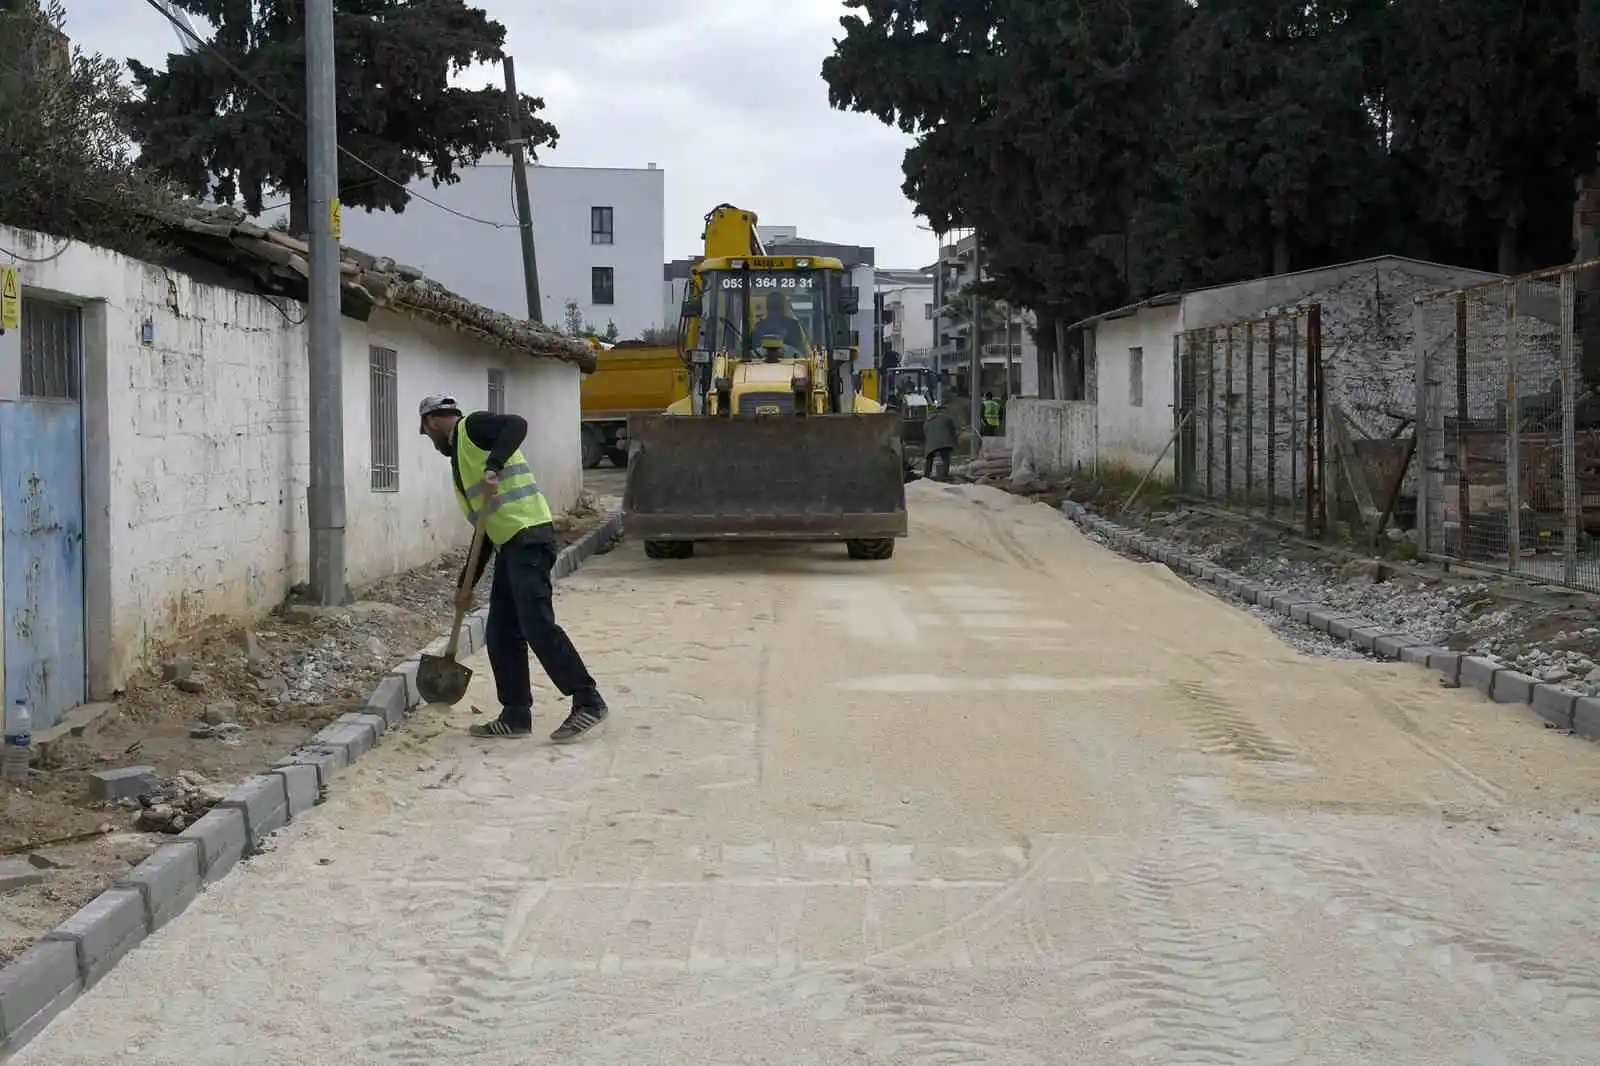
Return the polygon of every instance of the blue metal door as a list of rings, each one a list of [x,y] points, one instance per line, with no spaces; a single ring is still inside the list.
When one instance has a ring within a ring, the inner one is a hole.
[[[0,531],[3,556],[6,706],[21,698],[29,702],[36,730],[55,724],[64,712],[82,703],[85,695],[84,524],[78,322],[76,310],[24,301],[22,398],[0,402]]]

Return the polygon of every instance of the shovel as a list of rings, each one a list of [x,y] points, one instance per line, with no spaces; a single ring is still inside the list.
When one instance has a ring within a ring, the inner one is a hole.
[[[466,612],[466,606],[457,606],[449,639],[442,655],[421,655],[416,681],[419,694],[426,703],[455,705],[466,693],[473,674],[472,670],[456,660],[462,623]],[[474,525],[474,533],[465,570],[458,591],[464,595],[471,587],[485,539],[485,524],[493,501],[486,501]]]

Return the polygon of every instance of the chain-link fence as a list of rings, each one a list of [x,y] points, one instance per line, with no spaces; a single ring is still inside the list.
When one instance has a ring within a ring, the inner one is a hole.
[[[1184,331],[1174,338],[1177,406],[1177,482],[1182,493],[1302,526],[1308,534],[1319,535],[1326,526],[1324,396],[1320,305],[1310,304],[1216,327]]]
[[[1425,551],[1569,586],[1600,590],[1600,407],[1600,263],[1593,262],[1418,297],[1414,341],[1422,390],[1418,391],[1419,539]]]

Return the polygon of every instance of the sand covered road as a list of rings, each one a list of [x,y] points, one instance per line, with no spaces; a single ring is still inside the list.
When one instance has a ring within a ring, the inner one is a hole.
[[[1301,659],[1256,622],[1167,573],[1099,550],[1053,512],[992,491],[912,485],[913,533],[889,564],[848,563],[841,548],[715,549],[688,563],[648,563],[636,543],[594,560],[562,590],[558,609],[610,690],[615,714],[599,741],[559,750],[539,740],[488,745],[462,736],[473,703],[493,712],[485,663],[469,700],[452,712],[424,711],[333,787],[332,797],[134,953],[18,1057],[19,1064],[588,1063],[1253,1063],[1492,1064],[1593,1063],[1600,1040],[1600,748],[1541,729],[1533,718],[1445,689],[1417,667]]]

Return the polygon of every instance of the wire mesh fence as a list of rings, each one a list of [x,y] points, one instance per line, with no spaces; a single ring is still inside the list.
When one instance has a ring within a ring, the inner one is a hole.
[[[1600,402],[1600,263],[1587,263],[1418,297],[1414,340],[1422,388],[1418,392],[1419,540],[1426,551],[1540,580],[1600,591]]]
[[[1233,508],[1293,522],[1314,536],[1325,529],[1325,439],[1320,305],[1311,304],[1219,326],[1185,331],[1174,338],[1178,486],[1183,493]]]

